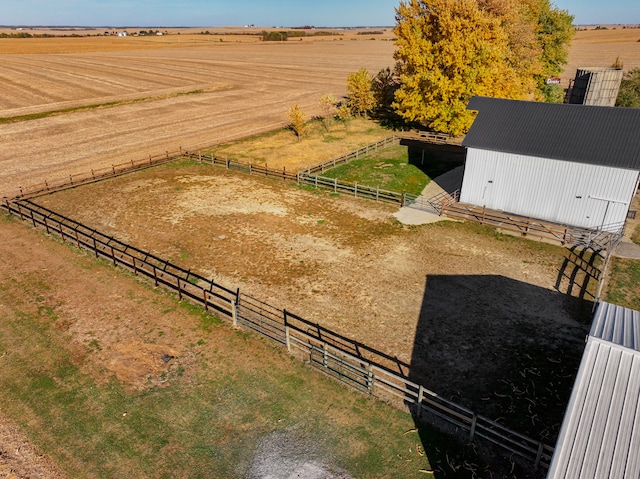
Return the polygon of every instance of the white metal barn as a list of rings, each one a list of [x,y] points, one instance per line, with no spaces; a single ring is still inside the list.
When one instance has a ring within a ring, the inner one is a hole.
[[[619,479],[640,477],[640,312],[607,303],[602,301],[598,306],[593,322],[548,473],[547,479]]]
[[[477,110],[478,114],[463,143],[467,152],[460,202],[567,225],[593,229],[617,230],[623,225],[640,178],[640,109],[545,103],[478,97],[473,97],[468,106],[468,110]]]

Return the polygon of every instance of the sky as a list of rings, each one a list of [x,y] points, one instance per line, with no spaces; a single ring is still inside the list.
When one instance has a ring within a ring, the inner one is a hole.
[[[307,25],[320,26],[392,26],[395,22],[395,9],[400,0],[172,0],[0,0],[0,25],[47,26],[213,26],[238,26],[251,24],[264,27],[281,26],[291,27]],[[594,24],[628,23],[640,24],[640,0],[552,0],[557,7],[568,10],[575,18],[574,23],[578,25]]]

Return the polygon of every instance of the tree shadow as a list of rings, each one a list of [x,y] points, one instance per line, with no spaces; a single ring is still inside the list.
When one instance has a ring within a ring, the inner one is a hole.
[[[440,397],[454,402],[516,431],[551,445],[555,443],[581,358],[591,316],[591,302],[502,276],[492,275],[430,275],[426,279],[423,301],[414,341],[410,377],[413,382],[424,385]],[[503,474],[508,477],[544,477],[544,471],[512,458],[502,450],[484,446],[483,441],[468,444],[469,431],[463,431],[439,418],[428,416],[431,427],[424,426],[424,413],[420,419],[414,410],[414,418],[436,477],[492,477]],[[445,450],[439,441],[447,441],[446,436],[459,437],[457,445]],[[478,455],[488,462],[486,466],[476,464]],[[445,438],[434,434],[433,426],[445,434]]]

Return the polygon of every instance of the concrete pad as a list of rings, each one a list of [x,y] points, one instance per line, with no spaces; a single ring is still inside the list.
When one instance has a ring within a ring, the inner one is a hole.
[[[408,207],[401,207],[393,216],[398,219],[401,223],[409,225],[419,225],[431,223],[447,219],[437,215],[421,210]]]
[[[640,260],[640,246],[632,242],[626,238],[624,238],[618,245],[613,252],[612,255],[620,258]]]

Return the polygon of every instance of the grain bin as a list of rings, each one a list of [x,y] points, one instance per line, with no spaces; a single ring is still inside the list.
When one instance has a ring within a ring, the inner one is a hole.
[[[604,106],[615,106],[616,100],[624,73],[622,69],[606,68],[599,68],[581,68],[577,70],[576,77],[569,91],[569,103],[574,104],[578,104]]]

